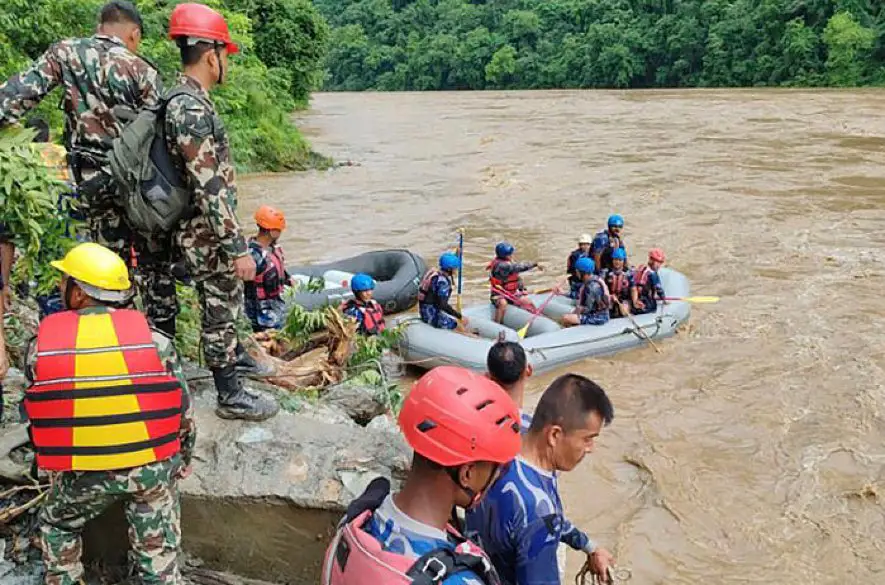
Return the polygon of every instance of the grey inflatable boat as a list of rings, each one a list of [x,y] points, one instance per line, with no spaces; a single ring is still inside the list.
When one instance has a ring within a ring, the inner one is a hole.
[[[406,324],[405,332],[398,351],[406,361],[425,369],[443,365],[458,365],[478,371],[485,371],[487,354],[500,332],[504,332],[505,338],[512,341],[519,341],[516,331],[528,322],[533,314],[513,306],[508,306],[503,325],[494,322],[493,306],[489,303],[482,303],[465,309],[462,313],[469,318],[468,329],[477,331],[480,337],[469,337],[452,331],[436,329],[422,322],[416,316],[401,316],[392,322]],[[565,328],[557,323],[560,317],[574,309],[574,301],[564,296],[556,296],[545,308],[542,315],[535,319],[521,343],[536,373],[548,371],[588,357],[608,355],[647,344],[627,317],[614,319],[601,326],[588,325]],[[659,304],[657,314],[635,315],[634,320],[651,339],[656,340],[674,335],[678,326],[688,320],[691,308],[688,302],[672,301],[665,305]],[[660,272],[662,283],[668,297],[689,297],[691,285],[683,274],[665,267]],[[549,295],[530,295],[536,306],[541,306]]]
[[[287,270],[297,281],[306,282],[313,278],[324,278],[326,289],[318,292],[298,292],[290,303],[312,310],[328,305],[337,305],[353,297],[349,287],[349,280],[356,273],[363,272],[369,274],[377,282],[373,297],[381,304],[386,314],[401,312],[407,310],[416,304],[420,280],[427,269],[426,264],[421,256],[404,249],[389,249],[369,252],[329,263],[297,266],[287,266]]]

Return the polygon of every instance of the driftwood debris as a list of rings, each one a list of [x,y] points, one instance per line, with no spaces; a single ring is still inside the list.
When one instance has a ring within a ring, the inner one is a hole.
[[[326,328],[313,334],[305,344],[295,347],[277,332],[263,332],[254,335],[248,347],[250,354],[259,362],[268,363],[275,368],[276,375],[265,379],[266,382],[290,390],[296,390],[309,387],[323,387],[340,382],[343,378],[348,360],[352,352],[357,324],[352,320],[344,317],[337,311],[331,310],[326,312]]]

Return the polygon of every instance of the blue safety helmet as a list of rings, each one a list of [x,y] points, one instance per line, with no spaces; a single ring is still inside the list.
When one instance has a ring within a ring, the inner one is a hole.
[[[443,270],[449,271],[452,270],[458,270],[461,266],[461,261],[457,255],[452,252],[445,252],[440,256],[439,261],[439,267]]]
[[[625,249],[620,247],[613,251],[612,258],[615,260],[622,260],[626,261],[627,256],[626,253]]]
[[[496,256],[501,259],[511,256],[515,250],[514,246],[507,242],[501,242],[496,245],[495,250]]]
[[[607,224],[610,228],[612,227],[623,228],[624,224],[624,220],[622,216],[618,214],[614,214],[609,216]]]
[[[350,285],[352,292],[356,293],[375,289],[375,282],[370,275],[363,273],[358,273],[352,277]]]
[[[575,264],[575,269],[580,272],[588,274],[595,272],[595,264],[593,260],[586,257],[582,257],[577,260]]]

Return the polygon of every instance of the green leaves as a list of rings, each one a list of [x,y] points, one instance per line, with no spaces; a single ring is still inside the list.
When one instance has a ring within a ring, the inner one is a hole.
[[[4,224],[16,246],[22,253],[15,267],[14,278],[16,282],[35,280],[38,293],[48,292],[57,286],[59,274],[47,264],[51,261],[61,257],[75,243],[67,233],[78,225],[70,219],[67,211],[71,204],[59,205],[59,199],[68,189],[66,185],[52,175],[50,170],[45,166],[36,147],[30,143],[36,133],[32,130],[8,129],[0,133],[0,223]]]

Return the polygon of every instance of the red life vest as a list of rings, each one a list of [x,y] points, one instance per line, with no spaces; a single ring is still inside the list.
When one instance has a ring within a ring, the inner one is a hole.
[[[383,550],[381,543],[373,536],[362,529],[389,492],[389,482],[385,491],[381,482],[388,482],[379,478],[372,482],[364,495],[350,506],[347,513],[326,552],[321,579],[322,585],[386,585],[437,584],[454,574],[463,571],[472,571],[487,585],[500,585],[500,581],[489,559],[479,547],[463,537],[451,526],[447,527],[448,535],[458,543],[454,549],[436,549],[417,559],[400,554]],[[361,501],[374,491],[381,498],[371,501]]]
[[[635,270],[633,278],[633,282],[634,286],[638,287],[642,293],[645,293],[649,287],[650,276],[653,271],[648,264],[644,264]]]
[[[384,319],[382,306],[372,298],[367,305],[359,303],[356,299],[352,299],[343,304],[343,308],[354,307],[363,315],[363,319],[361,328],[366,334],[375,335],[384,331],[386,327]]]
[[[436,277],[439,276],[449,279],[451,278],[442,272],[437,268],[430,268],[425,274],[419,284],[417,299],[419,303],[430,303],[433,295],[433,282]]]
[[[33,385],[27,389],[24,402],[31,426],[30,431],[39,468],[55,471],[101,471],[130,468],[168,459],[180,451],[179,432],[182,410],[182,389],[177,379],[168,373],[155,346],[146,318],[135,310],[118,310],[101,313],[80,314],[74,310],[48,315],[41,323],[38,331]]]
[[[512,272],[503,280],[495,275],[497,267],[505,261],[495,257],[487,266],[489,273],[490,287],[492,295],[494,295],[502,290],[508,295],[512,297],[516,297],[520,296],[521,290],[521,282],[518,272]]]
[[[630,288],[629,277],[626,271],[623,270],[616,272],[612,270],[606,273],[605,283],[611,295],[620,300]]]
[[[255,275],[254,284],[256,288],[256,293],[258,301],[280,298],[284,290],[285,262],[284,255],[281,247],[274,245],[269,248],[261,248],[262,255],[265,260],[265,269]]]

